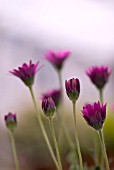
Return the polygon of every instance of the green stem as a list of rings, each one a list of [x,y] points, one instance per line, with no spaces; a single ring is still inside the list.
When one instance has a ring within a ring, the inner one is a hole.
[[[99,159],[100,155],[100,152],[98,138],[96,134],[95,133],[94,140],[94,149],[95,159],[95,163],[96,167],[99,166],[99,161],[100,157]],[[101,170],[102,170],[102,169],[101,168]]]
[[[107,156],[105,144],[104,140],[103,131],[101,130],[99,130],[99,138],[100,136],[101,145],[102,149],[105,162],[106,166],[106,170],[110,170]]]
[[[101,88],[99,91],[100,101],[100,103],[103,104],[103,92]]]
[[[60,170],[62,170],[62,166],[61,162],[60,155],[57,142],[54,129],[53,125],[53,121],[51,116],[49,119],[49,121],[50,127],[53,139],[56,151],[56,154],[59,166]]]
[[[77,129],[76,122],[76,111],[75,106],[76,108],[76,102],[73,102],[73,109],[74,121],[75,135],[76,144],[79,158],[80,170],[83,170],[83,166],[81,153],[80,146],[79,142]]]
[[[14,135],[14,131],[13,130],[9,131],[12,133],[10,133],[11,139],[12,147],[14,159],[16,168],[16,170],[19,170],[19,165],[17,156],[15,142]]]
[[[57,113],[57,117],[58,115],[59,121],[60,123],[64,133],[66,137],[68,143],[71,149],[73,149],[73,143],[71,138],[68,132],[66,127],[65,127],[60,115],[58,111],[56,111]]]
[[[59,102],[59,106],[58,107],[60,112],[62,112],[63,102],[63,90],[62,81],[62,77],[61,70],[57,70],[59,82],[61,93],[61,97]],[[62,130],[60,125],[59,129],[58,142],[59,146],[60,146],[62,142],[61,143],[62,139],[63,131],[64,131],[62,126]],[[58,117],[59,119],[59,121],[63,122],[63,114],[60,114],[62,115]]]
[[[102,105],[103,103],[103,90],[101,88],[99,91],[100,104]],[[101,151],[101,170],[104,168],[104,162],[103,151]]]
[[[58,75],[59,81],[61,92],[62,95],[61,100],[63,100],[63,91],[62,80],[61,71],[58,71]]]
[[[40,115],[38,111],[37,105],[35,99],[35,98],[32,87],[30,86],[29,88],[33,102],[35,109],[37,118],[42,132],[44,137],[49,150],[53,160],[58,170],[59,170],[59,167],[55,156],[50,143],[45,129]]]

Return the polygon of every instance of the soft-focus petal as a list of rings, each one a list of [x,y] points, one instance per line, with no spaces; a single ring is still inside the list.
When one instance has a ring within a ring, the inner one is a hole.
[[[64,62],[69,56],[70,54],[70,52],[68,51],[56,52],[51,51],[47,52],[47,53],[44,57],[44,59],[48,60],[57,70],[61,70]]]
[[[99,67],[93,67],[87,70],[86,73],[89,77],[92,82],[98,89],[102,89],[108,81],[109,77],[111,73],[111,69],[109,67],[101,66]]]

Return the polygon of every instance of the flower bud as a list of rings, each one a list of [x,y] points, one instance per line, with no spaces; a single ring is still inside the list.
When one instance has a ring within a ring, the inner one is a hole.
[[[17,125],[16,114],[13,114],[9,112],[6,116],[5,114],[4,120],[5,118],[6,125],[8,129],[13,130],[16,126]]]
[[[42,100],[42,109],[44,113],[47,117],[52,117],[54,114],[55,110],[55,106],[54,102],[50,96],[49,98],[43,99]]]
[[[61,90],[57,89],[59,90],[52,90],[42,94],[42,99],[45,99],[51,97],[53,100],[55,104],[56,108],[58,107],[61,99]]]
[[[76,78],[76,79],[73,78],[68,81],[66,79],[65,84],[65,86],[67,95],[72,102],[74,102],[78,99],[80,92],[80,84],[79,79]]]

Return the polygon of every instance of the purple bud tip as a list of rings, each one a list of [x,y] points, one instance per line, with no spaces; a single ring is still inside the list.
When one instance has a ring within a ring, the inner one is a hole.
[[[83,106],[82,114],[88,124],[89,125],[95,129],[98,130],[100,130],[102,127],[106,117],[106,104],[105,104],[101,106],[100,107],[100,103],[98,100],[98,103],[94,103],[93,105],[89,104],[87,104],[84,108]]]
[[[14,129],[15,128],[17,123],[16,114],[12,114],[10,111],[7,115],[5,115],[4,119],[6,123],[6,126],[10,129]]]
[[[42,109],[46,116],[48,117],[52,117],[54,115],[55,109],[55,105],[53,99],[50,97],[49,97],[45,99],[42,99]]]
[[[29,64],[24,63],[21,67],[18,67],[18,69],[14,69],[13,71],[10,71],[10,73],[16,76],[22,80],[26,85],[30,87],[31,86],[33,85],[34,81],[35,75],[37,72],[41,67],[39,67],[39,62],[38,62],[35,64],[33,64],[31,60],[30,60]]]
[[[102,89],[108,81],[109,77],[111,74],[111,69],[109,67],[101,66],[99,67],[93,67],[87,70],[86,73],[89,77],[92,82],[98,89]]]
[[[44,57],[44,59],[48,60],[57,70],[61,70],[64,62],[70,55],[72,53],[69,51],[63,51],[57,52],[49,51]]]
[[[52,98],[54,102],[56,107],[60,106],[59,105],[59,104],[61,97],[61,90],[57,89],[59,90],[52,90],[42,94],[42,99],[48,99],[46,98],[51,97]]]
[[[76,78],[76,79],[73,78],[67,81],[66,79],[65,84],[65,86],[67,95],[71,101],[75,102],[78,98],[80,93],[80,84],[79,79]]]

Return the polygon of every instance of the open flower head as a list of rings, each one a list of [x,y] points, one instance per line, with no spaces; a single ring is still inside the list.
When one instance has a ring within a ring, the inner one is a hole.
[[[10,111],[7,115],[6,114],[4,118],[6,123],[7,128],[11,129],[12,130],[16,127],[17,123],[16,114],[12,114]]]
[[[64,61],[69,57],[70,53],[69,51],[63,51],[57,52],[49,51],[44,57],[44,59],[48,60],[57,70],[61,70],[63,65]]]
[[[93,83],[98,89],[102,89],[104,87],[108,80],[111,73],[111,69],[108,68],[110,67],[101,66],[99,67],[93,67],[87,70],[86,73],[89,77]]]
[[[29,86],[29,87],[33,85],[36,72],[42,67],[39,67],[39,62],[38,62],[35,64],[33,64],[31,60],[30,60],[29,64],[24,63],[22,66],[23,67],[18,67],[18,69],[14,69],[13,71],[10,71],[10,73],[16,76],[22,80],[25,84],[25,85]]]
[[[53,99],[50,97],[49,97],[45,99],[42,99],[42,109],[44,113],[47,117],[52,117],[54,115],[55,109],[55,105]]]
[[[46,99],[50,97],[52,98],[55,104],[56,108],[59,106],[59,103],[61,99],[61,90],[53,90],[49,91],[45,93],[42,94],[42,99]]]
[[[71,101],[75,102],[78,98],[80,93],[80,84],[79,79],[76,78],[76,79],[73,78],[67,81],[66,79],[65,84],[65,86],[67,95]]]
[[[94,103],[94,105],[88,104],[84,107],[83,108],[82,112],[83,116],[88,124],[89,125],[95,129],[98,130],[100,130],[102,127],[106,117],[106,104],[105,104],[101,106],[100,107],[100,103],[98,100],[98,103]]]

